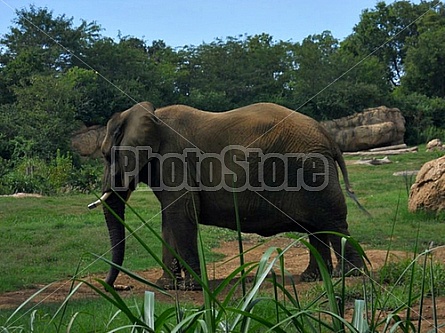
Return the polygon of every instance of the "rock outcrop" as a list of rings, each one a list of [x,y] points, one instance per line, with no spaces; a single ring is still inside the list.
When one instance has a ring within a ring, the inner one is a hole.
[[[97,125],[97,126],[86,127],[74,133],[71,139],[71,144],[73,149],[77,152],[83,157],[87,157],[98,158],[102,156],[100,149],[101,145],[106,133],[106,127]]]
[[[426,151],[441,151],[445,150],[445,146],[440,139],[434,139],[430,141],[429,141],[426,146]]]
[[[334,120],[321,122],[339,145],[341,150],[346,152],[350,152],[392,145],[401,144],[404,142],[405,127],[405,120],[399,109],[382,106],[376,108],[366,109],[362,112],[346,117]]]
[[[411,186],[408,205],[408,209],[412,212],[420,210],[435,212],[443,211],[445,208],[445,155],[439,158],[428,162],[424,164],[417,175],[415,183]]]

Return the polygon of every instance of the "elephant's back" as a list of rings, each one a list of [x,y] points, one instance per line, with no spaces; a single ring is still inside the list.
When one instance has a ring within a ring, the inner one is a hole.
[[[215,114],[215,120],[218,119],[229,122],[232,121],[236,121],[241,124],[241,122],[251,123],[253,127],[258,124],[268,124],[275,125],[282,122],[291,123],[297,123],[301,124],[306,123],[317,123],[314,119],[280,105],[272,103],[258,103],[228,111]]]
[[[257,103],[227,111],[217,112],[212,112],[200,110],[186,105],[174,105],[161,108],[156,110],[156,115],[163,120],[180,120],[185,121],[189,120],[197,125],[196,121],[200,121],[200,124],[225,123],[232,124],[233,127],[236,124],[242,125],[244,123],[249,123],[254,127],[258,122],[265,123],[276,123],[290,118],[289,121],[301,123],[310,122],[317,122],[309,117],[280,105],[272,103]]]
[[[209,151],[221,149],[229,145],[238,145],[255,148],[260,148],[274,152],[297,152],[320,151],[326,153],[331,150],[332,142],[329,138],[327,133],[317,121],[303,114],[273,103],[258,103],[224,112],[209,112],[183,105],[176,105],[163,108],[156,111],[156,115],[171,128],[204,150]]]
[[[329,136],[320,123],[307,116],[279,105],[271,103],[259,103],[222,113],[216,116],[218,125],[221,129],[221,136],[229,135],[239,140],[238,144],[251,147],[261,148],[266,152],[293,152],[297,153],[306,152],[321,152],[330,154],[332,142]]]

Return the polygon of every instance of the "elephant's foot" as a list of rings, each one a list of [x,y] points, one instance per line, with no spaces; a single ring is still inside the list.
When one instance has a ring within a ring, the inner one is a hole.
[[[318,268],[312,269],[314,268],[309,267],[301,274],[300,279],[303,282],[311,282],[318,281],[322,280],[320,272]]]
[[[362,262],[354,264],[355,263],[344,263],[344,267],[343,268],[341,263],[338,263],[334,270],[332,274],[333,277],[342,277],[343,275],[348,276],[359,276],[363,275],[363,270],[364,266]]]
[[[301,275],[299,279],[303,282],[308,282],[321,281],[322,277],[318,268],[314,269],[308,267]],[[358,276],[363,275],[363,265],[359,265],[349,264],[344,267],[345,276]],[[335,268],[331,273],[332,277],[339,277],[343,276],[342,272],[343,272],[341,264],[338,264]]]
[[[175,279],[174,279],[169,276],[164,276],[163,274],[155,283],[156,285],[166,290],[174,290],[179,288],[179,283],[180,285],[183,279],[181,278],[183,277],[178,277]]]
[[[163,276],[157,280],[155,284],[162,288],[166,290],[178,290],[187,291],[202,290],[202,289],[201,285],[196,282],[193,278],[185,278],[185,279],[181,277],[179,278],[173,279],[170,277],[165,277]]]
[[[306,270],[301,274],[300,279],[303,282],[310,282],[319,281],[323,280],[319,269],[318,264],[310,263]],[[331,275],[333,270],[331,261],[329,259],[329,261],[326,266],[330,275]]]
[[[197,283],[195,279],[191,278],[186,278],[182,280],[178,287],[179,287],[180,290],[189,291],[195,291],[202,290],[202,286],[198,283]]]

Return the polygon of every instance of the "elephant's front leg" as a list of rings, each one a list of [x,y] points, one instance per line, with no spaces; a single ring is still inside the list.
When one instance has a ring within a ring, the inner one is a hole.
[[[309,234],[309,240],[311,245],[318,251],[322,258],[330,274],[332,271],[332,262],[331,253],[329,245],[329,238],[327,234]],[[305,271],[301,275],[301,280],[307,282],[315,281],[321,279],[321,276],[318,263],[314,255],[311,250],[309,264]]]
[[[199,276],[201,275],[197,244],[197,223],[185,217],[179,216],[173,216],[170,214],[163,215],[163,234],[164,240],[176,251],[175,255],[167,246],[163,246],[163,262],[168,268],[170,272],[164,272],[162,276],[156,283],[167,289],[200,290],[201,286],[194,278],[192,274],[184,267],[176,257],[176,255],[180,256],[195,273]]]

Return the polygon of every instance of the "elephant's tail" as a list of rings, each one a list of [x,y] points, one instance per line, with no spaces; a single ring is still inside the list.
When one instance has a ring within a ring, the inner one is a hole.
[[[336,147],[335,157],[334,157],[338,164],[344,180],[346,191],[349,197],[356,203],[360,210],[362,210],[368,217],[372,217],[370,213],[361,205],[352,188],[349,181],[348,171],[347,170],[345,161],[342,155],[342,153],[338,147]]]

